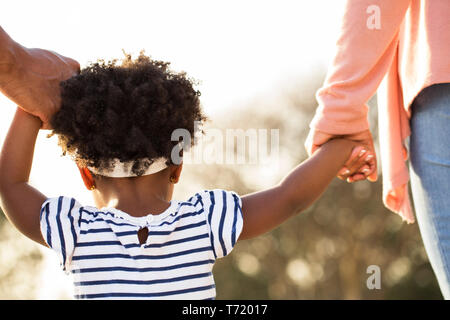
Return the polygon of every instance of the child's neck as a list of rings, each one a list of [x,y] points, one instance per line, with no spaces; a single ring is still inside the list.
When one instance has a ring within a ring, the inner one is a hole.
[[[169,206],[173,191],[173,184],[169,183],[169,179],[163,174],[154,174],[146,176],[133,178],[108,178],[102,177],[96,180],[96,188],[93,192],[94,201],[98,208],[107,207],[112,207],[118,209],[136,217],[143,216],[150,214],[159,214],[166,210]]]

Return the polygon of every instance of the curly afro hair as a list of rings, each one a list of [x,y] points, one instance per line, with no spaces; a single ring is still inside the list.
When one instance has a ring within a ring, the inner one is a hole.
[[[194,135],[194,121],[202,123],[207,119],[202,112],[199,99],[200,92],[194,89],[194,81],[188,78],[185,73],[175,73],[169,69],[170,63],[153,60],[142,53],[134,61],[128,53],[120,65],[114,60],[107,62],[99,60],[85,68],[77,75],[61,83],[61,109],[51,118],[52,134],[58,134],[58,144],[63,148],[63,155],[69,154],[80,166],[97,168],[101,170],[110,170],[114,159],[118,159],[122,162],[133,162],[132,172],[137,175],[142,175],[151,163],[147,159],[167,158],[169,165],[171,152],[177,141],[171,141],[171,134],[175,129],[184,128]]]

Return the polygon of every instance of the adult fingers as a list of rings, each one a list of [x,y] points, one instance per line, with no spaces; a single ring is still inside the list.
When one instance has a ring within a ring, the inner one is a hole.
[[[348,177],[352,175],[356,172],[356,170],[360,168],[364,162],[364,161],[360,159],[365,155],[367,151],[365,147],[363,146],[358,146],[354,147],[351,154],[344,165],[344,167],[338,172],[337,177],[343,180],[347,180]]]
[[[377,159],[373,142],[373,139],[370,130],[365,130],[365,131],[345,136],[345,138],[358,142],[367,147],[368,151],[373,155],[373,159],[368,160],[369,171],[364,174],[369,181],[373,182],[377,180]],[[358,180],[362,177],[359,175],[357,176],[353,176],[354,179]]]

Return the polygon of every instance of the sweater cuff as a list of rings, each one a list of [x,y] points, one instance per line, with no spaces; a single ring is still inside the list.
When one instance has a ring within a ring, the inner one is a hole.
[[[309,126],[312,129],[320,131],[328,134],[337,135],[343,135],[352,134],[368,130],[370,129],[369,123],[366,116],[358,118],[347,119],[342,119],[342,116],[336,117],[328,113],[322,113],[323,107],[319,107]],[[362,106],[362,108],[368,109],[367,106]],[[342,120],[338,120],[337,118],[341,118]]]

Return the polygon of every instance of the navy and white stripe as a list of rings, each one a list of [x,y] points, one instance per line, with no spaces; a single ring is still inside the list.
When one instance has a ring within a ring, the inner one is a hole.
[[[206,191],[201,197],[204,207],[208,208],[207,212],[207,220],[210,230],[210,238],[215,258],[220,258],[226,256],[231,250],[233,248],[242,229],[242,206],[240,197],[234,193],[221,190]]]
[[[58,198],[50,199],[45,202],[42,207],[40,221],[41,232],[48,246],[55,250],[57,252],[61,266],[65,271],[70,264],[73,250],[77,241],[77,235],[80,231],[79,226],[79,218],[80,216],[78,208],[76,208],[76,201],[71,198],[60,197]]]
[[[62,197],[49,199],[43,204],[41,212],[41,232],[46,242],[58,255],[64,270],[73,274],[76,298],[108,299],[208,299],[215,298],[215,289],[212,268],[216,259],[225,256],[231,252],[242,230],[243,223],[240,197],[233,192],[221,190],[213,190],[198,193],[185,202],[172,201],[170,207],[159,215],[140,217],[133,217],[117,209],[109,208],[100,210],[92,207],[83,207],[73,198]],[[145,226],[149,230],[147,242],[141,245],[138,240],[137,232]]]

